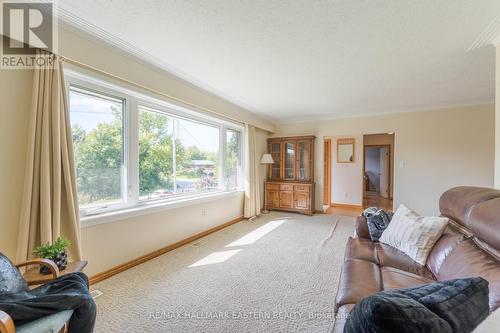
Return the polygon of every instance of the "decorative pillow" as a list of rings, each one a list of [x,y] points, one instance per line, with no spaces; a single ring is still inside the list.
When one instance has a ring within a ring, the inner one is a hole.
[[[408,332],[415,333],[448,332],[461,333],[470,332],[489,315],[488,292],[488,282],[481,278],[469,278],[438,282],[411,288],[383,291],[360,301],[352,310],[344,328],[344,333],[365,332]]]
[[[348,318],[344,327],[344,333],[381,332],[429,333],[433,332],[448,333],[453,332],[448,322],[438,316],[417,301],[406,295],[399,293],[395,290],[380,292],[364,299],[357,303],[350,313]]]
[[[393,213],[391,212],[386,212],[385,210],[374,207],[369,207],[363,211],[362,215],[366,218],[370,237],[372,241],[378,241],[383,232],[387,227],[392,219]]]
[[[404,205],[400,205],[393,217],[391,222],[382,234],[379,241],[392,246],[405,253],[415,261],[421,265],[425,265],[427,258],[436,242],[442,235],[448,223],[448,218],[440,217],[424,217],[411,210]]]
[[[27,284],[21,275],[19,271],[7,257],[0,253],[0,294],[5,293],[14,293],[28,290]]]

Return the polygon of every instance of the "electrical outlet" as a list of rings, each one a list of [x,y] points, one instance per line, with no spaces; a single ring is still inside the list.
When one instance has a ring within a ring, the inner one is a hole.
[[[206,215],[206,210],[204,209],[201,210],[201,215],[204,216]]]
[[[345,192],[344,195],[346,199],[348,196],[348,192]]]

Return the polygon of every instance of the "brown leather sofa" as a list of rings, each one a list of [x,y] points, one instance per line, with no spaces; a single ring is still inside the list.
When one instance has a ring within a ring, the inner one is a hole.
[[[413,261],[410,257],[390,246],[370,240],[366,220],[362,217],[358,217],[356,223],[356,237],[348,239],[340,282],[336,300],[336,320],[333,332],[342,332],[347,316],[357,302],[366,297],[383,290],[411,287],[443,280],[480,276],[489,281],[489,302],[491,312],[500,306],[500,190],[474,187],[458,187],[449,190],[442,195],[439,203],[441,214],[451,219],[443,236],[437,241],[424,266]]]

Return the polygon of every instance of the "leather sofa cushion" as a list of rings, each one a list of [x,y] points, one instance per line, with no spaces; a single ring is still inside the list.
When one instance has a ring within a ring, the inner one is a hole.
[[[438,272],[437,276],[438,280],[448,280],[460,278],[476,277],[480,276],[489,282],[489,300],[490,310],[493,311],[500,307],[500,265],[498,260],[477,246],[472,239],[468,239],[459,243],[446,258]]]
[[[352,259],[360,259],[372,262],[378,264],[377,256],[375,250],[375,244],[370,240],[363,238],[354,238],[350,237],[347,242],[345,256],[344,261]]]
[[[366,297],[378,292],[382,290],[381,276],[379,266],[371,262],[357,259],[352,259],[344,262],[336,299],[336,307],[337,309],[343,305],[350,304],[354,304]]]
[[[405,288],[414,287],[430,283],[435,282],[435,280],[392,267],[382,267],[381,272],[383,287],[384,290],[397,289]]]
[[[357,217],[355,225],[355,233],[357,237],[371,240],[368,227],[366,218],[362,215]]]
[[[463,235],[452,229],[453,228],[448,227],[445,231],[441,238],[437,241],[427,259],[426,266],[433,275],[437,276],[440,269],[443,263],[446,258],[457,245],[465,239]]]
[[[430,279],[434,279],[433,275],[426,266],[421,265],[416,262],[404,253],[393,247],[382,243],[375,243],[375,248],[377,256],[380,266],[387,266],[392,267],[409,272],[415,274],[424,276]]]
[[[475,236],[497,250],[500,250],[500,198],[497,198],[477,204],[472,210],[468,224],[469,229],[473,232]]]
[[[500,198],[500,191],[495,189],[463,186],[453,188],[447,191],[441,196],[439,204],[441,214],[458,222],[467,227],[470,218],[470,214],[473,208],[478,204],[482,202],[497,198]]]

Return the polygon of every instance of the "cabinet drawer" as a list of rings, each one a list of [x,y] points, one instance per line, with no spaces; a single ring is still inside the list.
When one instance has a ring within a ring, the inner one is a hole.
[[[279,189],[282,191],[293,191],[293,185],[283,184],[281,184]]]
[[[294,187],[294,191],[305,192],[310,192],[310,186],[308,185],[295,185]]]
[[[279,192],[280,188],[280,185],[278,184],[266,184],[266,189],[269,190],[278,190]]]

